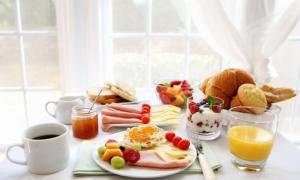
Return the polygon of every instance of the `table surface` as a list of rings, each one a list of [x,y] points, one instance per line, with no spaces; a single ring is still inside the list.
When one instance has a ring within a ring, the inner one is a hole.
[[[226,136],[224,128],[221,136],[216,140],[207,142],[215,152],[223,167],[217,172],[218,179],[224,179],[233,180],[238,179],[249,180],[254,178],[258,180],[262,179],[279,180],[283,179],[288,180],[295,180],[300,179],[300,150],[294,145],[288,141],[278,133],[277,135],[272,152],[262,172],[248,172],[239,170],[231,163],[230,154],[228,150]],[[5,158],[4,152],[0,152],[0,180],[14,179],[23,180],[32,179],[55,180],[78,179],[91,180],[100,178],[104,180],[109,179],[113,180],[124,179],[123,177],[113,175],[109,176],[101,176],[73,177],[72,172],[76,162],[79,150],[80,140],[74,139],[70,132],[69,141],[71,149],[70,160],[67,168],[59,172],[48,175],[37,175],[29,173],[26,166],[17,165],[10,162]],[[196,174],[186,175],[177,174],[169,177],[161,178],[159,179],[171,179],[169,180],[184,179],[188,180],[195,179],[203,179],[202,174]],[[100,131],[98,135],[94,140],[97,140],[112,133],[125,130],[121,128],[114,129],[109,133],[107,133]],[[22,150],[15,149],[11,154],[20,159],[24,158],[23,155]],[[173,130],[184,131],[184,123],[180,125],[169,129]],[[149,94],[149,98],[154,98],[153,94]]]

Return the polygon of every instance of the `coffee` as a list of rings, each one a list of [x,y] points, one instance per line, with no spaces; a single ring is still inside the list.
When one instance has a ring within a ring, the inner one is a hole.
[[[48,135],[43,135],[32,138],[32,139],[36,140],[40,140],[53,138],[58,136],[60,135],[50,134],[46,134]]]

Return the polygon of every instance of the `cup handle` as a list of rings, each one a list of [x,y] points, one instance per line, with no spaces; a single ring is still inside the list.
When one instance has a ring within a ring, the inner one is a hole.
[[[54,104],[56,108],[57,102],[53,101],[50,101],[45,104],[45,109],[48,114],[53,117],[56,118],[55,114],[50,112],[48,109],[48,105],[50,104]]]
[[[26,160],[22,161],[18,160],[15,160],[9,156],[9,154],[10,150],[16,147],[22,148],[24,151],[24,145],[22,144],[12,144],[14,145],[10,145],[7,149],[6,152],[6,156],[8,160],[14,163],[22,165],[27,165],[27,161]]]

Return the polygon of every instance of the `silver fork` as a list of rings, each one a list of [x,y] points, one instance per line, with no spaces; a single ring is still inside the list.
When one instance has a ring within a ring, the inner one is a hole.
[[[205,180],[216,180],[217,178],[213,171],[209,165],[204,155],[203,151],[203,147],[201,143],[198,143],[196,146],[197,154],[200,164],[204,177]]]

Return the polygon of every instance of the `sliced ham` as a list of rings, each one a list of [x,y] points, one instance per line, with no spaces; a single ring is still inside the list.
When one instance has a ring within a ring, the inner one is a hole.
[[[122,111],[117,110],[113,110],[113,111],[109,109],[103,109],[101,113],[103,114],[101,115],[106,115],[115,117],[126,118],[135,118],[139,119],[141,118],[141,114],[139,113],[134,113]]]
[[[157,168],[164,169],[180,168],[187,167],[191,161],[191,159],[185,159],[170,161],[166,161],[161,158],[157,152],[153,151],[140,151],[140,159],[135,163],[131,163],[130,165],[138,166],[143,167]]]
[[[110,116],[104,115],[102,115],[102,124],[128,124],[137,123],[141,123],[141,120],[136,118],[123,118]]]
[[[115,105],[110,104],[106,105],[107,107],[117,110],[125,112],[134,113],[142,114],[140,113],[142,112],[134,108],[124,107],[126,106]]]

